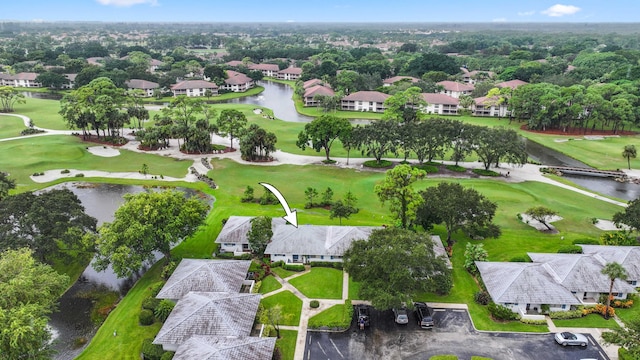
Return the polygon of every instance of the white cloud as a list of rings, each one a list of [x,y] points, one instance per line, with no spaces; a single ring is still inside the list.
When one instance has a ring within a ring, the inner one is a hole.
[[[535,14],[535,11],[526,11],[524,12],[518,12],[517,15],[520,16],[531,16]]]
[[[571,5],[556,4],[541,12],[543,14],[553,17],[561,17],[567,15],[571,15],[576,13],[581,10],[580,8],[575,6]]]
[[[148,4],[152,6],[154,6],[158,5],[157,0],[95,0],[99,3],[103,5],[121,7],[129,7],[135,5],[144,4]]]
[[[501,18],[496,18],[492,19],[492,22],[507,22],[507,19],[503,17]]]

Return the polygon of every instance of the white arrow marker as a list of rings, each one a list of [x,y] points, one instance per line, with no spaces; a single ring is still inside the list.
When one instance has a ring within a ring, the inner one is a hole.
[[[298,227],[297,216],[297,211],[291,211],[291,210],[286,200],[279,190],[267,183],[258,183],[263,186],[270,191],[271,191],[281,204],[287,215],[283,217],[283,219],[297,228]]]

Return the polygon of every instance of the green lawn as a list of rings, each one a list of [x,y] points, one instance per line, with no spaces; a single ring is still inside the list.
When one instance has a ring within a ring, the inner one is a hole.
[[[282,286],[275,278],[274,276],[268,276],[261,280],[261,285],[258,293],[265,294],[275,290],[280,289]]]
[[[270,269],[272,270],[271,271],[283,279],[296,274],[299,272],[289,271],[291,270],[286,270],[281,267],[274,267]]]
[[[280,352],[282,360],[293,360],[295,355],[295,351],[298,331],[292,330],[280,330],[281,337],[276,340],[276,348],[278,348]]]
[[[12,116],[0,116],[0,139],[2,139],[20,136],[20,132],[26,128],[24,125],[23,120],[20,118]]]
[[[281,325],[290,325],[295,326],[299,325],[302,306],[302,301],[291,292],[287,290],[264,298],[261,301],[262,306],[266,308],[271,308],[278,305],[281,306],[281,310],[282,318]]]
[[[61,115],[59,114],[60,108],[60,102],[57,100],[46,100],[42,99],[28,98],[25,104],[16,104],[14,107],[14,113],[28,116],[36,126],[47,129],[62,130],[70,130],[67,126]]]
[[[615,309],[616,314],[624,323],[628,322],[633,319],[640,319],[640,298],[636,295],[633,297],[634,303],[632,307],[627,309],[619,308]]]
[[[353,317],[345,318],[345,304],[337,304],[317,314],[310,318],[308,324],[309,328],[315,329],[326,326],[332,328],[334,327],[347,328],[349,327]]]
[[[126,150],[120,150],[120,155],[115,157],[98,157],[88,152],[85,147],[96,145],[84,142],[75,136],[56,135],[35,138],[31,138],[0,142],[0,154],[11,154],[11,156],[0,156],[0,169],[10,173],[15,180],[20,191],[35,189],[44,186],[31,180],[29,176],[36,172],[43,172],[47,170],[61,169],[96,170],[116,172],[136,172],[140,170],[143,163],[149,164],[149,174],[176,177],[184,177],[193,161],[182,160],[150,154],[139,153]]]
[[[342,299],[343,278],[343,274],[341,270],[331,268],[317,267],[313,267],[307,274],[291,279],[289,282],[306,296],[312,299]]]
[[[161,323],[157,322],[149,326],[139,326],[138,321],[138,315],[141,310],[142,301],[151,294],[150,286],[158,281],[164,262],[163,260],[153,266],[135,285],[110,314],[87,347],[76,360],[96,360],[105,358],[105,354],[109,354],[110,359],[123,359],[130,360],[139,359],[143,339],[152,338],[160,331]],[[118,336],[113,336],[114,331]]]
[[[618,329],[620,328],[616,321],[612,318],[608,320],[605,320],[604,317],[598,314],[590,314],[581,318],[574,319],[560,320],[554,319],[553,321],[556,327],[567,327],[590,328],[599,328]]]
[[[354,300],[360,300],[359,297],[359,292],[361,285],[361,283],[353,281],[352,277],[350,275],[349,278],[349,291],[348,293],[349,299]]]

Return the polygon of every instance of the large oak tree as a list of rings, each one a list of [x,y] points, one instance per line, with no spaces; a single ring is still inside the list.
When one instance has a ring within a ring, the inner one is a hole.
[[[304,130],[299,133],[296,145],[304,151],[311,141],[311,147],[318,152],[324,150],[327,161],[330,161],[330,151],[334,141],[339,138],[348,136],[353,128],[347,119],[337,117],[330,115],[323,115],[306,124]]]
[[[416,295],[427,292],[449,292],[452,283],[451,276],[451,270],[447,268],[445,260],[434,253],[432,240],[428,234],[420,234],[397,228],[388,228],[373,231],[368,239],[355,240],[343,256],[345,270],[352,276],[354,280],[362,284],[359,292],[360,298],[370,300],[375,308],[382,310],[400,306],[402,302],[409,303]]]
[[[120,277],[127,277],[139,270],[145,262],[154,260],[154,252],[159,251],[170,260],[172,246],[192,235],[204,221],[209,207],[206,203],[194,197],[185,198],[184,194],[176,190],[168,190],[161,192],[148,192],[131,195],[125,195],[125,203],[116,211],[114,221],[110,223],[105,223],[99,230],[99,236],[96,241],[97,252],[94,266],[99,270],[106,269],[110,263],[115,273]]]
[[[374,191],[382,203],[389,203],[391,211],[396,219],[399,221],[402,228],[406,228],[413,220],[416,209],[423,200],[413,188],[413,185],[417,180],[426,176],[426,171],[411,167],[410,165],[403,164],[387,171],[385,179],[380,183],[375,186]]]

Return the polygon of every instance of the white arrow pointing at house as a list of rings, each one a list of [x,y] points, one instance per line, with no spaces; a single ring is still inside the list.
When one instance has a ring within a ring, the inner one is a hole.
[[[298,227],[297,216],[297,210],[291,210],[286,200],[279,190],[267,183],[258,183],[263,186],[270,191],[271,191],[281,204],[287,215],[283,217],[283,219],[297,228]]]

